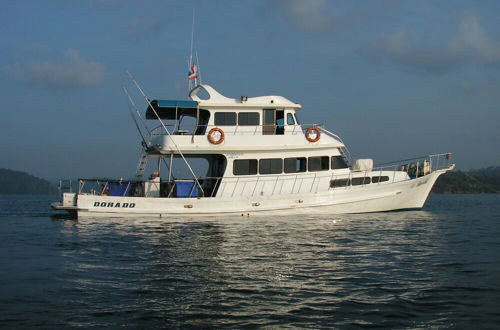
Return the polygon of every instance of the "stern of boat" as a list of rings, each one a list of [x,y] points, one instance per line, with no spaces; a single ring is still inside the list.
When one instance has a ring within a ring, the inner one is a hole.
[[[55,202],[51,204],[52,209],[57,210],[61,210],[66,211],[72,214],[76,214],[77,206],[77,193],[72,191],[72,184],[71,180],[61,180],[59,185],[60,197],[60,202]]]

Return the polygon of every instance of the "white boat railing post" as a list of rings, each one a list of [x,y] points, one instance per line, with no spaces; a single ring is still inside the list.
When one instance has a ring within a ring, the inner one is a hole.
[[[252,192],[252,196],[254,196],[255,191],[257,187],[259,180],[259,176],[257,176],[257,178],[255,182],[254,188]]]
[[[173,153],[171,153],[170,158],[169,168],[168,177],[168,182],[171,182],[172,180],[172,169],[173,157]]]
[[[274,195],[275,190],[279,177],[280,176],[276,176],[275,185],[274,183],[273,189],[271,195]]]
[[[312,190],[314,186],[314,184],[316,180],[317,173],[314,174],[313,183],[312,181],[311,186],[309,192],[312,192]]]
[[[291,193],[294,193],[294,190],[298,175],[297,173],[295,176],[295,178],[292,186]]]
[[[194,189],[195,185],[192,185],[188,198],[192,198],[192,196]],[[197,195],[196,197],[198,197]]]
[[[244,190],[245,192],[246,184],[249,182],[245,181],[242,188],[240,193],[240,197],[243,196]]]
[[[219,176],[217,179],[214,187],[211,194],[211,197],[213,197],[217,187],[218,187],[219,182],[220,178]]]
[[[108,189],[108,183],[110,182],[106,181],[106,183],[105,183],[101,192],[101,195],[105,195],[104,194],[106,190],[107,187]]]
[[[302,185],[304,181],[304,177],[301,177],[299,187],[297,191],[297,193],[300,193]]]
[[[239,179],[241,178],[238,177],[235,184],[234,183],[234,187],[232,192],[231,197],[233,197],[236,190],[237,186],[239,182]]]
[[[126,188],[122,195],[123,196],[125,196],[130,186],[130,181],[128,181]]]

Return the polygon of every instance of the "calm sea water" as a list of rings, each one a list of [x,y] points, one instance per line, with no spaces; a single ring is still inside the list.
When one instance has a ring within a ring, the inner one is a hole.
[[[144,219],[98,220],[80,221],[54,217],[48,206],[53,197],[39,196],[0,196],[0,328],[185,328],[368,328],[466,328],[498,329],[500,325],[500,195],[432,195],[423,211],[313,217],[236,218],[166,222]]]

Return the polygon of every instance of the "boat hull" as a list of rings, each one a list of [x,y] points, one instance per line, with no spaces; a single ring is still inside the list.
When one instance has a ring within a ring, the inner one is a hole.
[[[393,183],[385,183],[354,187],[338,188],[323,192],[303,194],[290,194],[286,195],[220,198],[175,198],[131,197],[102,196],[86,194],[78,194],[76,204],[78,218],[93,217],[157,217],[161,218],[198,217],[205,217],[231,215],[253,216],[258,215],[322,214],[340,214],[378,212],[422,208],[437,178],[448,170],[439,170],[419,178]]]

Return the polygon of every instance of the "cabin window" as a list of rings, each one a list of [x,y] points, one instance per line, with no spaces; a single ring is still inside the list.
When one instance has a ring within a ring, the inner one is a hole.
[[[321,171],[328,170],[329,168],[329,157],[327,156],[323,156],[319,157],[309,157],[308,160],[308,170],[311,171]]]
[[[285,158],[284,163],[284,172],[287,173],[293,173],[304,172],[306,171],[306,167],[307,161],[305,157],[300,157],[302,158]]]
[[[238,125],[243,126],[256,126],[260,124],[260,118],[259,113],[255,112],[241,112],[239,113],[238,114]]]
[[[387,176],[374,176],[375,177],[372,177],[371,181],[373,182],[371,183],[376,183],[389,181],[389,177]]]
[[[288,113],[287,116],[287,124],[290,125],[295,125],[295,121],[293,117],[293,114],[292,113]]]
[[[234,112],[216,112],[214,116],[214,124],[217,126],[235,126],[236,124],[236,113]]]
[[[259,162],[259,174],[278,174],[282,173],[283,169],[283,160],[280,158],[276,158],[274,159],[261,159]]]
[[[353,178],[351,179],[351,183],[353,186],[356,185],[361,185],[370,184],[371,180],[370,181],[370,177],[361,177],[359,178]]]
[[[338,179],[336,180],[331,180],[330,183],[330,188],[333,188],[346,187],[350,185],[350,180],[348,179]]]
[[[253,175],[257,174],[257,160],[255,159],[244,159],[242,160],[234,160],[233,165],[233,174],[236,175]]]
[[[332,156],[331,159],[331,169],[339,169],[348,168],[348,167],[343,157],[341,156]]]

